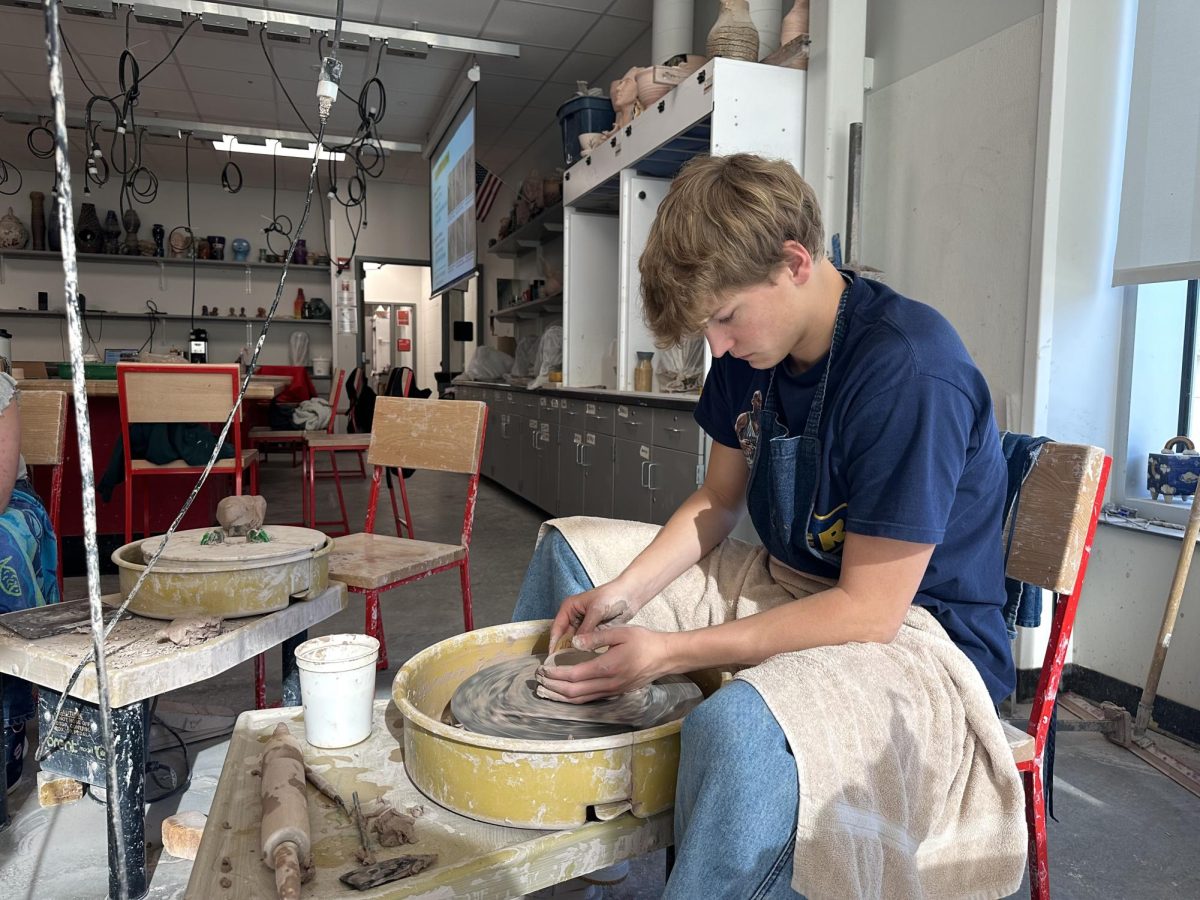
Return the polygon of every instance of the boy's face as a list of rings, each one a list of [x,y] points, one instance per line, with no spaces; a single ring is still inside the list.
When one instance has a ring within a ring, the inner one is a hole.
[[[802,324],[796,321],[795,288],[782,266],[780,272],[768,282],[731,292],[724,297],[708,319],[705,335],[714,358],[729,354],[745,361],[754,369],[770,369],[787,357],[798,342]]]

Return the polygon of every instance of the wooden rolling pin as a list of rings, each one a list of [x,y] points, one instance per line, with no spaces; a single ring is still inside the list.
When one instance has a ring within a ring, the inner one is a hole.
[[[275,872],[277,892],[280,900],[299,900],[301,883],[311,875],[312,866],[303,751],[285,724],[280,723],[267,743],[261,761],[261,787],[262,809],[261,840],[265,863]]]

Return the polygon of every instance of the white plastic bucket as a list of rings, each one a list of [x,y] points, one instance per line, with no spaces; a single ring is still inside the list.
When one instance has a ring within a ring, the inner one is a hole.
[[[378,639],[360,634],[336,634],[310,639],[295,649],[295,658],[299,672],[305,711],[305,730],[308,743],[319,748],[341,748],[360,743],[372,732],[372,711],[375,689],[375,666],[379,649]]]
[[[313,374],[317,376],[329,376],[331,369],[331,359],[327,357],[314,356],[312,360]]]

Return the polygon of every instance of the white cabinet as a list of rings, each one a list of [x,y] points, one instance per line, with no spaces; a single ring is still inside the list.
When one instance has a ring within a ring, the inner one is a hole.
[[[631,392],[637,350],[654,350],[654,341],[644,323],[637,264],[659,206],[680,166],[697,154],[748,152],[785,159],[801,170],[803,161],[806,71],[717,58],[710,61],[564,174],[564,384]]]

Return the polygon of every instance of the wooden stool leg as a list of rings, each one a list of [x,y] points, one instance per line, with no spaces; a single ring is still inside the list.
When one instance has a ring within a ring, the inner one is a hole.
[[[462,592],[464,627],[465,632],[473,630],[473,611],[468,557],[463,559],[460,565],[460,580]]]
[[[254,661],[255,681],[255,708],[259,710],[267,708],[266,697],[266,687],[265,683],[266,673],[266,657],[265,653],[261,653],[256,656]]]
[[[1031,900],[1049,900],[1050,892],[1044,794],[1041,768],[1037,767],[1030,771],[1022,773],[1026,799],[1026,811],[1029,843],[1028,860]]]
[[[408,534],[409,539],[415,539],[412,516],[409,505],[406,488],[406,481],[401,470],[398,469],[400,493],[404,512],[404,520],[407,526]]]
[[[388,669],[386,642],[383,626],[379,601],[380,591],[376,590],[368,590],[365,595],[365,633],[369,636],[374,637],[379,641],[380,647],[376,670],[381,671]]]

